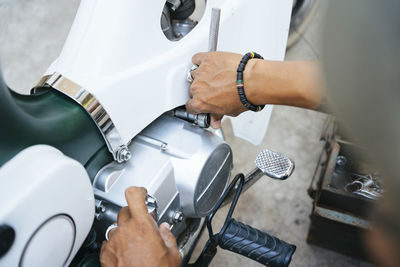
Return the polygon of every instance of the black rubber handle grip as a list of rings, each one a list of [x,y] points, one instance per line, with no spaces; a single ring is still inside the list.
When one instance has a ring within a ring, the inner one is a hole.
[[[287,243],[275,237],[237,221],[233,219],[230,219],[222,230],[218,235],[218,243],[221,248],[229,250],[247,257],[267,266],[272,267],[285,267],[290,264],[292,256],[296,250],[296,246]]]

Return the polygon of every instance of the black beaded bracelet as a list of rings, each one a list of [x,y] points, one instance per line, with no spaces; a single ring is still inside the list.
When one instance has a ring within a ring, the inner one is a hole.
[[[237,79],[236,83],[239,96],[241,102],[246,108],[255,112],[261,111],[264,107],[266,105],[255,105],[249,102],[246,96],[244,91],[243,72],[247,63],[249,60],[255,58],[262,59],[264,58],[260,55],[254,52],[249,52],[244,55],[241,60],[237,69]]]

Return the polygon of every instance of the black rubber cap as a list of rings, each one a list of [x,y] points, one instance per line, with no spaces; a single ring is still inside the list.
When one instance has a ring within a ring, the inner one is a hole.
[[[2,257],[8,252],[12,245],[15,239],[15,232],[13,228],[7,225],[3,224],[4,225],[0,225],[0,258]]]

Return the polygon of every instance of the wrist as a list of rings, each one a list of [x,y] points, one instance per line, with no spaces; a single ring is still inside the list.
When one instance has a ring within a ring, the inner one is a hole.
[[[318,76],[316,64],[312,62],[284,62],[254,59],[249,61],[244,73],[244,86],[246,95],[249,101],[255,105],[261,105],[272,104],[296,106],[306,108],[315,108],[321,100],[321,91],[320,87],[316,81]]]
[[[253,104],[256,105],[264,105],[263,97],[261,94],[261,88],[257,88],[260,86],[259,79],[259,71],[260,63],[264,61],[265,60],[259,59],[253,59],[249,60],[244,71],[243,76],[244,88],[247,99]]]

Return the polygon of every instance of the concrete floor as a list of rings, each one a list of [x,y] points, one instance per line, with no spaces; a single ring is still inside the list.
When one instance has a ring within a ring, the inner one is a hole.
[[[232,136],[229,121],[225,122],[223,126],[227,140],[234,150],[234,173],[250,171],[254,167],[252,162],[262,148],[267,148],[282,153],[292,158],[296,163],[296,169],[291,178],[286,181],[281,182],[263,178],[252,188],[242,195],[234,216],[241,221],[268,232],[297,246],[297,250],[290,266],[371,266],[364,262],[317,247],[309,245],[305,242],[309,225],[309,217],[313,203],[306,191],[310,183],[322,147],[319,139],[322,128],[327,116],[321,113],[291,107],[277,106],[273,112],[268,131],[261,145],[255,146]],[[20,93],[26,93],[39,79],[51,62],[59,54],[80,1],[72,0],[37,0],[33,1],[23,0],[0,0],[0,58],[3,74],[9,86]],[[321,0],[308,28],[296,45],[289,50],[286,56],[286,60],[319,60],[320,43],[318,38],[322,23],[327,0]],[[260,266],[255,262],[220,249],[211,266]],[[217,217],[216,221],[221,223],[222,217]],[[203,236],[200,246],[206,241]]]

